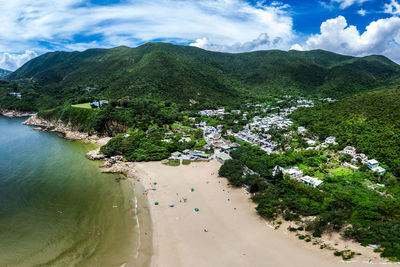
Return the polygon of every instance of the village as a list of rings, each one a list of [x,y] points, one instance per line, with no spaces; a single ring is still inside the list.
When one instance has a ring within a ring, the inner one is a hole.
[[[297,127],[296,131],[293,131],[294,123],[290,120],[289,115],[299,108],[308,108],[314,106],[314,101],[305,99],[291,99],[289,107],[281,108],[268,105],[264,106],[260,104],[246,104],[247,111],[237,110],[226,111],[223,107],[217,109],[211,110],[202,110],[197,113],[201,116],[210,117],[219,117],[221,120],[225,116],[230,114],[241,115],[243,120],[248,121],[242,130],[235,132],[231,129],[223,129],[223,125],[211,126],[204,121],[196,123],[192,126],[203,131],[203,139],[207,142],[202,150],[191,150],[187,149],[181,152],[175,152],[171,154],[169,160],[189,161],[193,160],[202,161],[208,161],[214,158],[222,164],[226,161],[232,159],[230,152],[240,146],[240,142],[250,143],[253,146],[257,146],[268,154],[277,153],[282,153],[287,149],[293,149],[287,145],[284,150],[279,143],[273,140],[272,136],[268,133],[271,129],[275,129],[286,132],[285,136],[292,137],[294,132],[305,140],[307,145],[306,150],[331,151],[330,148],[338,145],[335,136],[329,136],[325,140],[321,141],[316,137],[307,134],[307,129],[301,126]],[[387,171],[380,166],[378,161],[374,159],[369,159],[364,153],[358,153],[354,147],[348,146],[330,157],[340,162],[340,168],[345,168],[354,171],[359,171],[361,165],[366,165],[369,170],[383,176]],[[323,183],[322,178],[304,174],[304,171],[297,166],[285,169],[279,166],[275,166],[272,174],[277,175],[280,171],[284,175],[291,178],[313,187],[320,187]],[[249,108],[259,111],[265,115],[259,114],[249,119],[249,113]],[[256,173],[245,166],[244,175]],[[379,184],[367,185],[372,191],[381,185]],[[339,161],[340,155],[347,155],[346,161]],[[330,99],[319,99],[323,102],[333,102],[337,100]],[[234,137],[237,142],[232,142],[231,138],[226,138],[229,136]],[[293,148],[299,150],[302,148]]]

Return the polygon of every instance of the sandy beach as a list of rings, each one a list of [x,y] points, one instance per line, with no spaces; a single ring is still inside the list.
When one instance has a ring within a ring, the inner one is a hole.
[[[355,257],[351,262],[343,262],[340,257],[335,257],[332,250],[320,249],[318,245],[314,245],[298,239],[296,235],[288,231],[287,227],[290,223],[285,223],[277,230],[256,214],[254,203],[250,200],[249,196],[243,188],[235,189],[228,187],[226,179],[217,177],[218,170],[221,164],[214,160],[210,162],[194,163],[186,166],[172,167],[164,165],[159,162],[138,163],[135,167],[137,174],[147,191],[151,217],[153,224],[153,254],[151,266],[173,267],[184,266],[331,266],[387,266],[377,253],[373,252],[371,248],[364,248],[353,242],[342,242],[334,249],[340,249],[346,247],[363,255]],[[170,207],[170,202],[175,207]],[[160,203],[155,206],[154,202]]]

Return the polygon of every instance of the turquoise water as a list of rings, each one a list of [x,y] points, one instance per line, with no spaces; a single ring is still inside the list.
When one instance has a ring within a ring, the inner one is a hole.
[[[120,266],[134,257],[137,247],[136,218],[133,210],[129,209],[133,204],[133,185],[128,181],[115,182],[116,175],[101,174],[98,167],[100,163],[87,160],[84,156],[90,147],[79,143],[65,140],[53,134],[34,131],[30,127],[21,125],[22,119],[9,119],[0,116],[0,266]]]

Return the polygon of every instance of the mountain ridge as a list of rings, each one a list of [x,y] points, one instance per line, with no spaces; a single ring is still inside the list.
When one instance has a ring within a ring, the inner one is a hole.
[[[11,71],[4,69],[0,68],[0,79],[6,76],[11,73],[13,73]]]
[[[291,94],[303,96],[330,97],[340,98],[381,87],[391,83],[400,77],[400,66],[382,56],[371,56],[360,58],[336,54],[332,52],[322,50],[296,51],[267,50],[233,54],[209,51],[194,47],[173,45],[166,43],[148,43],[135,48],[123,46],[107,49],[99,48],[91,49],[81,52],[49,52],[29,61],[6,78],[11,82],[30,81],[37,92],[71,101],[84,94],[87,86],[98,88],[101,95],[106,98],[141,97],[169,100],[187,104],[191,101],[214,104],[233,103],[240,97]]]

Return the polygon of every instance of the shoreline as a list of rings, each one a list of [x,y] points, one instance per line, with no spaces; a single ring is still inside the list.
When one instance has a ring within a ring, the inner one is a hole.
[[[135,215],[139,228],[138,242],[133,249],[136,249],[136,255],[121,266],[150,266],[153,252],[153,224],[152,224],[148,200],[144,193],[144,188],[141,182],[134,178],[132,170],[134,163],[125,162],[124,165],[119,165],[122,170],[115,167],[116,163],[115,162],[108,168],[102,168],[101,173],[120,173],[127,177],[132,185],[137,207]],[[106,161],[107,160],[105,156],[99,153],[100,147],[108,143],[111,137],[99,137],[96,135],[89,135],[87,133],[76,131],[67,125],[61,122],[52,122],[41,119],[34,114],[22,113],[5,115],[1,110],[0,115],[10,118],[30,117],[21,123],[27,126],[38,127],[31,130],[62,134],[63,139],[80,142],[85,145],[93,145],[96,149],[87,152],[85,156],[88,159],[92,161]]]
[[[179,232],[180,229],[173,229],[174,220],[170,218],[168,212],[178,210],[175,208],[155,206],[154,202],[160,198],[158,185],[154,185],[152,176],[163,177],[168,184],[173,182],[170,177],[165,177],[178,170],[175,176],[186,176],[190,168],[197,168],[201,165],[206,172],[212,171],[211,174],[202,173],[209,181],[218,179],[218,183],[224,186],[223,192],[239,192],[241,199],[235,204],[247,206],[249,219],[258,222],[254,225],[254,229],[258,229],[259,234],[268,239],[276,232],[278,237],[275,242],[285,243],[284,248],[279,252],[284,259],[283,252],[290,246],[292,250],[298,250],[313,255],[302,261],[296,261],[284,264],[282,259],[275,259],[278,266],[302,266],[306,264],[320,264],[317,266],[335,266],[343,264],[350,264],[354,266],[366,266],[370,264],[378,265],[397,264],[385,261],[378,253],[374,253],[371,248],[365,248],[353,241],[343,241],[338,234],[333,234],[331,240],[325,236],[321,240],[324,244],[328,241],[331,249],[317,250],[315,244],[305,242],[286,229],[290,226],[296,226],[295,222],[284,222],[275,230],[276,224],[265,221],[254,210],[255,205],[246,193],[243,188],[237,189],[232,188],[227,185],[227,179],[215,177],[220,165],[214,160],[210,162],[196,162],[186,166],[172,167],[163,165],[159,162],[153,162],[139,163],[127,162],[121,157],[113,157],[109,159],[99,153],[100,146],[105,144],[112,138],[101,138],[72,130],[67,126],[61,123],[54,123],[42,120],[33,115],[22,124],[33,126],[39,126],[44,131],[63,133],[65,138],[71,140],[87,140],[86,142],[97,144],[98,148],[87,153],[86,157],[92,160],[101,160],[105,161],[101,172],[108,173],[120,173],[128,178],[134,188],[135,196],[138,200],[136,217],[140,226],[139,242],[136,259],[125,263],[123,266],[160,266],[187,266],[183,262],[193,261],[190,266],[205,266],[192,260],[196,259],[200,262],[204,260],[204,256],[199,257],[185,247],[193,248],[197,251],[203,250],[210,244],[204,243],[200,245],[192,244],[190,240],[185,240],[191,235],[185,232],[180,239],[176,235],[165,234],[165,228]],[[340,257],[333,256],[334,250],[350,249],[356,252],[362,250],[362,254],[349,261],[343,262]],[[245,261],[237,265],[242,259],[238,257],[237,261],[219,262],[218,266],[254,266]],[[260,261],[255,262],[256,266],[270,257],[266,257],[265,251],[259,253],[262,257],[255,257]],[[254,236],[260,247],[268,247],[276,244],[267,243],[260,245],[263,241]],[[195,182],[191,180],[183,182],[189,182],[196,187],[201,186],[197,177]],[[230,253],[234,248],[218,251],[223,254]],[[163,192],[168,198],[173,198],[173,192]],[[242,218],[243,223],[237,227],[246,227],[246,219]],[[222,240],[222,246],[227,246],[227,240]],[[192,216],[185,210],[184,216]],[[161,222],[170,223],[167,228]],[[214,215],[219,214],[220,210],[215,210]],[[175,221],[182,221],[179,217],[175,217]],[[185,250],[189,256],[181,255]],[[204,241],[203,236],[199,235],[200,241]],[[214,262],[202,262],[206,264],[213,264]],[[177,191],[182,189],[178,184]],[[221,222],[227,218],[219,218]],[[215,197],[221,201],[220,196]],[[199,174],[193,173],[191,174],[196,176]],[[305,235],[310,233],[301,232]],[[216,255],[213,260],[217,261]],[[207,219],[212,220],[214,216]],[[170,222],[165,222],[166,218]],[[233,233],[236,229],[231,229]],[[270,233],[265,234],[265,230]]]
[[[220,165],[216,160],[208,163],[193,163],[187,166],[171,167],[158,162],[137,163],[135,167],[136,174],[146,189],[150,212],[153,224],[153,254],[150,266],[263,266],[266,260],[271,262],[272,266],[301,266],[312,265],[325,267],[336,266],[360,266],[396,264],[382,258],[370,248],[364,247],[353,241],[341,240],[339,235],[333,234],[331,239],[324,235],[321,241],[332,245],[333,249],[320,249],[318,245],[299,240],[295,234],[286,229],[289,225],[295,226],[294,222],[283,222],[279,230],[259,216],[254,209],[255,205],[243,188],[233,188],[227,185],[227,179],[217,177],[218,169]],[[363,254],[344,262],[341,257],[335,257],[332,252],[347,248]],[[187,198],[187,203],[179,202],[181,196]],[[194,192],[190,192],[190,187],[194,187]],[[173,203],[175,207],[169,207],[169,203]],[[195,212],[193,208],[199,208],[199,212]]]
[[[0,115],[5,116],[3,117],[14,118],[30,117],[36,115],[36,113],[32,112],[23,112],[15,110],[6,110],[0,109]]]

